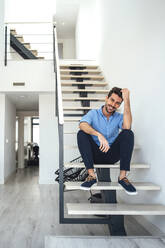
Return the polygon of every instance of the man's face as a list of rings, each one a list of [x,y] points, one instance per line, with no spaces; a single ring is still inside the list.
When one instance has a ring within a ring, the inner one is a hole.
[[[105,103],[105,108],[106,112],[110,114],[117,110],[120,106],[122,102],[122,98],[120,98],[117,94],[113,93],[112,94],[108,99],[108,96],[106,96]]]

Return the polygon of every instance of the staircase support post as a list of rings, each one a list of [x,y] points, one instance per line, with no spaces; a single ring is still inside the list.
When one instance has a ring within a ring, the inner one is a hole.
[[[110,233],[113,236],[126,236],[126,233],[124,225],[124,216],[120,215],[112,215],[110,216],[109,217],[109,221],[108,225]],[[102,199],[104,203],[117,203],[116,196],[116,190],[104,190],[106,191],[101,191]],[[97,171],[98,181],[103,182],[111,182],[110,173],[110,169],[106,168],[98,168]]]

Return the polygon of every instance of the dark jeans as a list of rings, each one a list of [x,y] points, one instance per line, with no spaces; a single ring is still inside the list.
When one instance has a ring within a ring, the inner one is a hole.
[[[81,130],[78,132],[77,137],[78,146],[85,165],[87,169],[89,169],[93,168],[93,164],[113,164],[120,160],[120,170],[124,170],[129,171],[130,169],[130,162],[131,160],[134,143],[134,135],[132,131],[130,130],[125,129],[120,132],[118,136],[111,146],[107,153],[100,151],[98,146],[94,141],[91,135],[87,134]]]

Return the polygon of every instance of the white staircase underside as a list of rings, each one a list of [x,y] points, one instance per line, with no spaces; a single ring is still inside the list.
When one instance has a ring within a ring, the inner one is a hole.
[[[91,189],[94,190],[123,190],[123,187],[119,184],[116,182],[98,182],[94,185],[93,185]],[[136,188],[138,190],[160,190],[160,186],[157,185],[153,183],[147,182],[133,182],[133,184]],[[82,182],[66,182],[65,185],[65,189],[68,190],[80,190],[80,186]]]
[[[161,205],[151,204],[119,204],[121,203],[113,204],[99,203],[95,204],[81,203],[67,203],[68,214],[71,215],[165,215],[165,206]]]

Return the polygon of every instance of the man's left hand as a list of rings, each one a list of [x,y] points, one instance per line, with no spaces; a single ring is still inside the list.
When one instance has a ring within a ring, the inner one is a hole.
[[[129,95],[130,93],[128,89],[126,88],[125,88],[121,90],[123,99],[124,101],[129,99]]]

